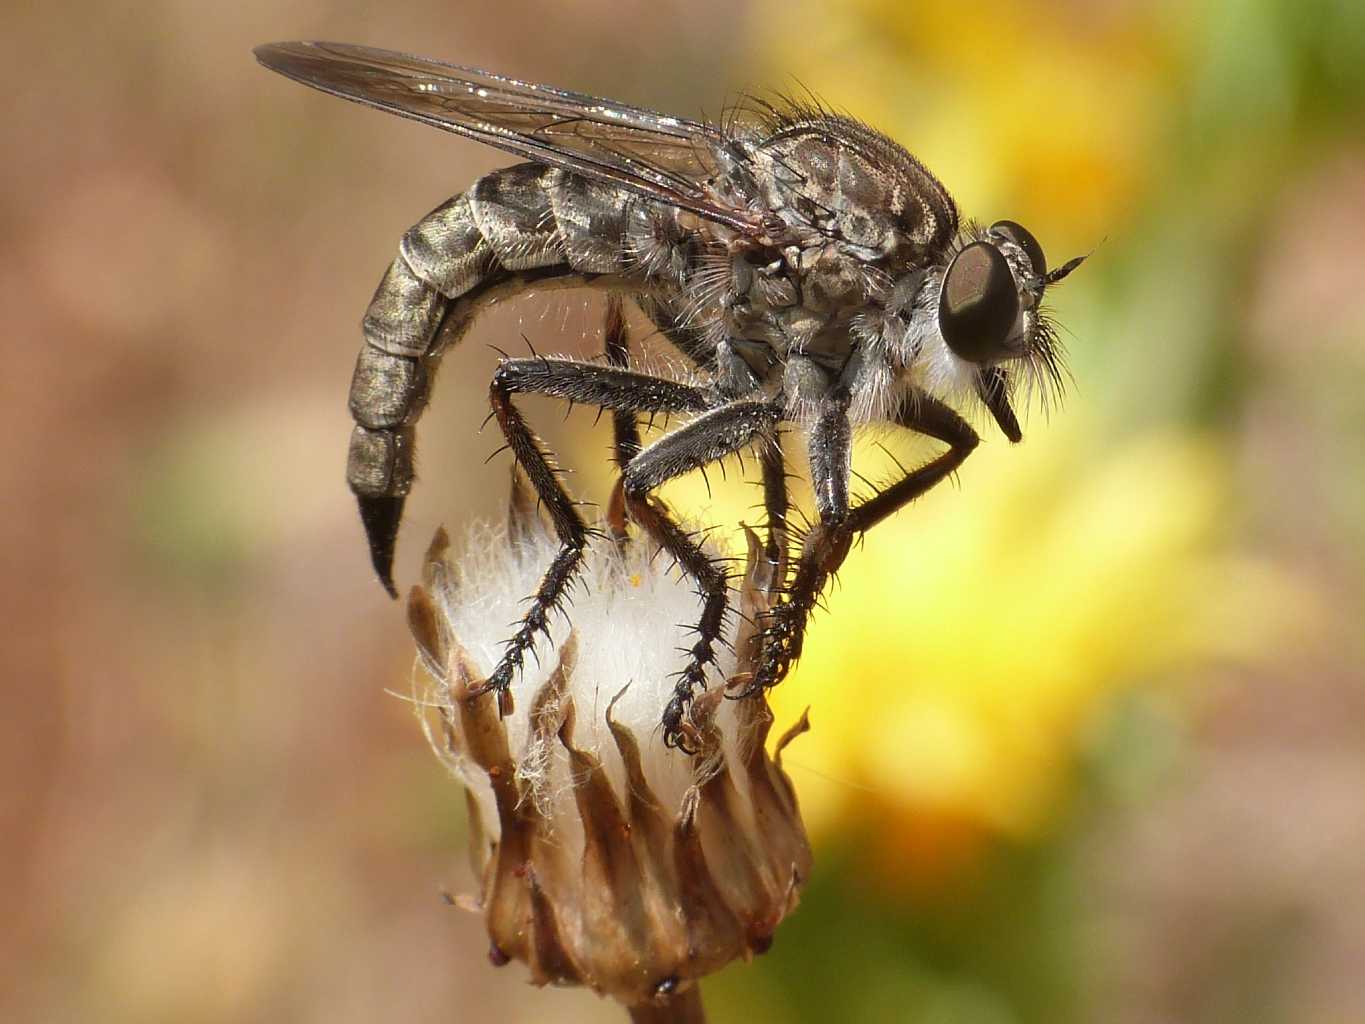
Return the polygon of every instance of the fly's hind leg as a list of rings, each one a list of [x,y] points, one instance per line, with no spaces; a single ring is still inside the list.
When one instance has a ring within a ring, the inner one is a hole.
[[[608,295],[604,319],[604,343],[606,359],[610,365],[625,369],[629,364],[629,339],[621,296],[613,293]],[[642,445],[640,431],[635,412],[618,408],[612,412],[613,434],[613,458],[619,470],[623,473],[630,460],[641,451]],[[609,533],[619,549],[623,550],[628,540],[628,525],[624,502],[622,478],[618,478],[611,494],[607,509],[606,522]]]
[[[696,630],[696,638],[663,716],[665,745],[689,749],[683,716],[696,688],[705,686],[706,665],[715,662],[715,646],[721,637],[727,605],[728,573],[673,519],[665,504],[651,493],[670,479],[718,461],[756,442],[771,438],[782,410],[768,401],[737,400],[709,411],[646,448],[629,463],[624,473],[623,498],[631,517],[646,530],[654,541],[671,554],[697,585],[704,604]]]
[[[629,333],[625,322],[623,302],[620,295],[608,294],[604,319],[604,344],[607,361],[611,366],[624,369],[629,367]],[[634,410],[618,408],[613,410],[613,452],[618,468],[623,471],[632,458],[639,453],[642,447],[640,431]]]
[[[505,359],[495,372],[490,388],[491,409],[514,456],[547,511],[561,547],[545,574],[505,652],[484,685],[484,690],[505,690],[533,646],[537,632],[548,634],[550,613],[559,607],[568,585],[580,567],[590,532],[562,485],[551,458],[512,401],[513,394],[528,393],[543,394],[609,410],[635,413],[700,412],[712,404],[704,392],[688,385],[612,367],[558,358]]]

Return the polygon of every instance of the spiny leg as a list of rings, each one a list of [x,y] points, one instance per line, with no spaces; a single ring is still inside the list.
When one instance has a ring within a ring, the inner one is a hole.
[[[848,522],[850,533],[863,533],[875,526],[955,472],[978,445],[980,439],[975,430],[951,407],[927,394],[919,394],[911,399],[909,406],[896,421],[899,425],[926,435],[949,445],[948,450],[860,504],[851,511]]]
[[[610,365],[623,368],[629,366],[628,330],[625,322],[623,303],[619,295],[610,294],[607,299],[604,321],[604,338],[605,354]],[[619,470],[623,473],[629,462],[642,449],[641,436],[635,414],[627,410],[614,410],[612,415],[613,425],[613,456]],[[623,551],[628,539],[628,527],[621,481],[619,477],[608,502],[606,520],[608,529],[619,550]]]
[[[555,466],[511,399],[515,393],[539,393],[608,409],[638,412],[696,412],[708,408],[711,403],[704,391],[684,384],[616,368],[561,359],[537,358],[503,360],[495,373],[490,388],[490,405],[515,459],[547,510],[561,547],[544,576],[504,654],[484,685],[485,690],[505,690],[523,663],[525,653],[533,647],[536,632],[548,633],[549,614],[558,607],[567,587],[580,566],[589,531],[559,479]]]
[[[696,687],[705,685],[705,667],[715,661],[715,645],[721,636],[727,604],[728,572],[716,562],[675,522],[664,503],[650,493],[670,479],[720,460],[771,434],[781,416],[781,408],[766,401],[738,400],[711,410],[643,450],[626,468],[623,493],[628,513],[696,581],[704,606],[697,627],[697,637],[663,716],[665,745],[687,748],[682,717]]]
[[[779,435],[775,431],[772,438],[762,446],[759,457],[762,474],[766,523],[765,556],[771,564],[778,566],[779,577],[783,575],[787,552],[788,537],[787,520],[789,505],[785,459]],[[779,578],[778,583],[785,582]]]
[[[850,540],[843,535],[849,511],[849,480],[851,473],[851,426],[848,415],[851,398],[847,389],[838,389],[823,396],[809,435],[808,452],[814,496],[819,523],[805,538],[795,575],[779,604],[769,614],[769,621],[763,632],[764,647],[755,676],[745,695],[779,682],[799,655],[806,617],[823,588],[826,576],[818,571],[827,564],[831,573],[845,557]],[[834,550],[830,545],[842,545],[842,550]]]
[[[624,369],[629,367],[629,335],[624,316],[623,301],[619,295],[613,293],[607,297],[604,321],[604,344],[607,361],[612,366]],[[613,454],[618,467],[623,472],[632,458],[639,453],[642,447],[640,432],[634,411],[620,408],[613,410]]]
[[[835,401],[818,419],[811,433],[810,462],[820,521],[807,536],[790,587],[764,632],[764,652],[750,692],[780,683],[800,655],[808,617],[830,577],[846,559],[853,537],[867,531],[956,471],[980,440],[972,427],[947,405],[924,392],[911,395],[895,420],[898,425],[927,435],[950,445],[948,450],[855,507],[849,508],[848,497],[851,445],[845,406],[841,411]]]

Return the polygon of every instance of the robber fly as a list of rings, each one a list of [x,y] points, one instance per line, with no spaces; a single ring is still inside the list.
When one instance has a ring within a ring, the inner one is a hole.
[[[580,567],[590,531],[558,479],[552,459],[519,413],[513,396],[535,392],[611,411],[616,425],[619,505],[696,582],[703,603],[695,639],[663,717],[665,742],[687,744],[686,706],[715,658],[727,608],[728,574],[681,528],[653,491],[677,476],[751,449],[761,465],[771,559],[785,554],[788,501],[780,425],[795,423],[805,438],[818,518],[806,534],[761,637],[762,653],[750,693],[780,682],[799,655],[808,615],[855,539],[959,468],[979,438],[953,404],[980,402],[1011,442],[1022,436],[1011,402],[1020,382],[1056,389],[1063,373],[1055,330],[1041,305],[1045,290],[1075,269],[1081,257],[1050,271],[1035,237],[1012,220],[965,228],[943,184],[903,148],[866,125],[810,102],[751,102],[717,124],[686,120],[608,100],[399,53],[335,43],[291,42],[258,47],[260,63],[308,86],[492,145],[530,161],[487,174],[408,230],[362,321],[364,337],[349,396],[355,424],[347,464],[376,572],[393,596],[392,561],[403,506],[413,478],[415,429],[439,361],[492,298],[528,288],[591,286],[629,297],[697,370],[695,384],[630,370],[618,300],[609,301],[606,362],[540,357],[502,359],[489,388],[492,411],[510,449],[548,512],[561,545],[486,686],[505,691]],[[947,450],[863,500],[849,498],[853,428],[880,420],[944,442]],[[684,424],[642,448],[635,415],[675,414]]]

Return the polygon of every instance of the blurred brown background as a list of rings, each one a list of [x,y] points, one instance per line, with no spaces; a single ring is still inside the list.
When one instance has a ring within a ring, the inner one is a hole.
[[[972,216],[1023,220],[1058,261],[1095,249],[1054,303],[1071,336],[1076,393],[1015,451],[992,439],[945,492],[905,513],[851,565],[799,673],[780,694],[786,716],[811,703],[815,729],[792,770],[817,838],[818,877],[770,956],[708,985],[714,1019],[965,1022],[1365,1021],[1365,642],[1365,290],[1365,15],[1349,0],[1214,0],[1201,4],[777,2],[404,4],[149,3],[30,5],[6,17],[0,303],[6,311],[0,464],[7,712],[0,720],[0,1019],[28,1021],[611,1020],[618,1011],[582,993],[531,990],[518,966],[493,971],[478,920],[443,904],[441,889],[465,889],[462,800],[425,749],[403,701],[412,655],[400,612],[372,580],[342,469],[350,420],[344,403],[363,309],[405,228],[503,156],[309,91],[258,68],[249,49],[271,39],[330,38],[405,49],[689,115],[715,114],[737,89],[803,84],[897,136],[939,173]],[[508,465],[480,424],[493,346],[589,351],[597,309],[581,298],[549,297],[498,309],[451,355],[421,437],[423,473],[400,544],[401,584],[435,525],[497,514]],[[562,427],[548,409],[536,414],[591,490],[605,440],[583,413]]]

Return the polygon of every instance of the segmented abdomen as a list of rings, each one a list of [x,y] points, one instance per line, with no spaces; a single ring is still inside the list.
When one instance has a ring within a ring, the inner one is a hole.
[[[552,167],[524,164],[492,172],[421,220],[404,235],[398,254],[382,280],[363,319],[364,344],[359,355],[350,391],[350,408],[356,422],[348,460],[348,483],[360,499],[403,497],[412,481],[414,426],[425,405],[440,355],[462,337],[483,302],[493,294],[548,281],[571,284],[602,275],[643,279],[650,270],[651,249],[668,249],[675,229],[669,210],[648,203],[628,201],[621,192]]]

